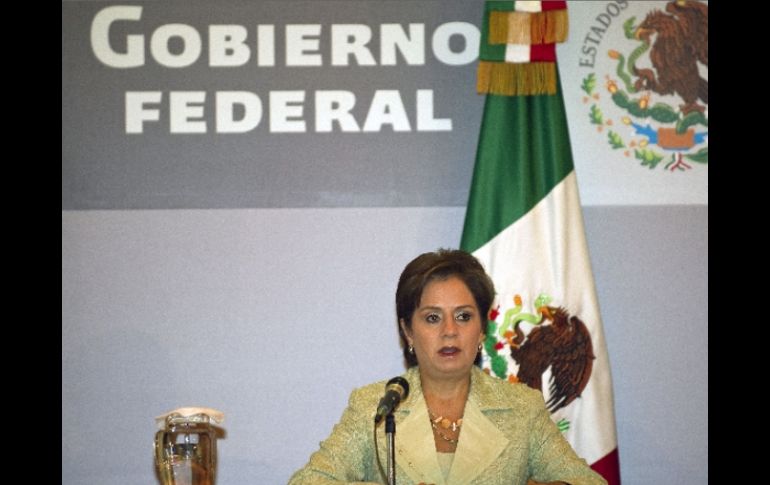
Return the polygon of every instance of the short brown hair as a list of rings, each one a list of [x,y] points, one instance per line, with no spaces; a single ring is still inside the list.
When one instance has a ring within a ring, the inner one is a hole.
[[[440,249],[434,252],[423,253],[407,264],[400,276],[396,293],[396,309],[398,322],[403,319],[407,328],[411,329],[413,315],[419,304],[425,287],[434,280],[444,280],[452,276],[457,277],[463,281],[473,296],[480,314],[482,333],[486,333],[489,312],[495,295],[494,284],[478,260],[472,255],[462,250]],[[403,352],[408,368],[417,365],[417,360],[414,354],[408,352],[408,343],[403,330],[399,324],[399,334],[403,348]],[[476,361],[477,365],[480,360],[480,354]]]

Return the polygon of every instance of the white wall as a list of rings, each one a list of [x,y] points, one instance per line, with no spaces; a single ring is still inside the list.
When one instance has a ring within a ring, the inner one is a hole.
[[[659,207],[584,207],[586,230],[612,366],[622,479],[625,485],[646,484],[702,484],[708,482],[708,206],[663,206]]]
[[[155,416],[184,405],[210,406],[225,411],[227,437],[219,442],[219,485],[284,484],[294,470],[302,466],[339,417],[352,388],[403,372],[392,301],[398,275],[405,264],[420,252],[458,245],[465,208],[432,208],[97,211],[62,211],[62,484],[99,484],[154,483],[151,453]],[[623,484],[700,484],[708,481],[707,290],[707,206],[661,206],[653,207],[588,207],[583,211],[613,372]]]

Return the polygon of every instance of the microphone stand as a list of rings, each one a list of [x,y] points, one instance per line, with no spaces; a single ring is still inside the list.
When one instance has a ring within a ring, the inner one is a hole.
[[[395,476],[395,447],[394,443],[396,426],[392,413],[388,413],[386,417],[385,429],[386,433],[387,451],[387,485],[396,485]]]

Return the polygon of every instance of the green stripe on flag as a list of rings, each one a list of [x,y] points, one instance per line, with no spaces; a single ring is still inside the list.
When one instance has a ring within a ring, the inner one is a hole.
[[[494,45],[489,43],[489,35],[490,15],[492,11],[514,11],[515,1],[486,1],[482,24],[479,56],[479,60],[502,62],[505,60],[506,44],[496,44]]]
[[[485,3],[485,12],[487,13],[492,10],[499,11],[514,11],[516,2],[511,0],[506,1],[504,0],[487,0]]]
[[[573,170],[573,165],[566,114],[562,97],[560,81],[557,74],[557,93],[553,95],[525,96],[509,96],[487,95],[484,109],[468,205],[460,247],[469,252],[475,251],[525,214],[541,200],[563,179]]]

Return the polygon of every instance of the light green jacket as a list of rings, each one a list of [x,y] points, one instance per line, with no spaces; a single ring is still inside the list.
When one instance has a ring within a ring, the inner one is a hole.
[[[607,484],[603,478],[590,469],[584,460],[577,456],[551,419],[541,393],[521,384],[512,384],[489,376],[474,366],[472,370],[470,391],[464,412],[462,428],[452,465],[446,481],[442,475],[436,455],[434,439],[422,390],[417,367],[410,368],[404,375],[410,386],[410,394],[395,411],[396,484],[411,485],[422,483],[441,485],[495,485],[502,484],[525,485],[528,479],[545,482],[562,481],[575,485]],[[290,480],[289,485],[371,482],[386,483],[377,466],[373,435],[373,415],[386,386],[384,381],[354,390],[340,421],[303,468],[295,473]],[[384,471],[387,464],[387,450],[383,423],[377,429],[380,462]]]

